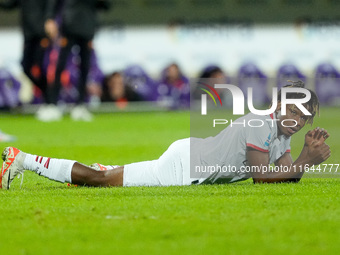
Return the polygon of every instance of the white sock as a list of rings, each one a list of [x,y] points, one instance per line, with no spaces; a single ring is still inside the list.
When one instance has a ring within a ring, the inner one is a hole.
[[[71,172],[73,165],[76,161],[61,159],[57,159],[29,154],[26,155],[23,165],[24,169],[32,171],[38,174],[53,180],[61,182],[67,182],[71,183]]]

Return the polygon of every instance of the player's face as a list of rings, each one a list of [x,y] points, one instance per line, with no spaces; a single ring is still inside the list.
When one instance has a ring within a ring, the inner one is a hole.
[[[282,135],[282,134],[289,137],[296,133],[305,126],[306,123],[308,119],[308,116],[304,115],[298,108],[293,105],[287,105],[286,108],[286,114],[287,115],[283,116],[279,113],[277,117],[280,121],[278,123],[279,134]]]

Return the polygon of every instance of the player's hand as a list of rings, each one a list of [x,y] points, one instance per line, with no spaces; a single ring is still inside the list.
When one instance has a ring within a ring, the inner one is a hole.
[[[329,136],[328,132],[325,130],[318,127],[313,130],[308,131],[305,137],[305,146],[307,150],[307,155],[313,164],[313,165],[317,165],[321,163],[329,158],[331,154],[330,148],[325,142],[325,141]]]
[[[312,144],[317,143],[321,143],[325,141],[330,135],[329,134],[325,129],[317,127],[317,128],[314,129],[307,132],[307,133],[305,136],[305,146],[309,146]]]
[[[56,22],[54,21],[56,20],[49,19],[45,22],[45,26],[44,24],[46,34],[48,35],[51,40],[55,40],[57,38],[58,34],[58,26]]]

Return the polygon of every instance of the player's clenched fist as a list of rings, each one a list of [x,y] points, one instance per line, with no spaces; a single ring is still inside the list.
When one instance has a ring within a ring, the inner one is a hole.
[[[305,136],[305,146],[307,150],[307,155],[313,164],[313,165],[317,165],[328,159],[330,157],[331,153],[329,145],[326,144],[325,141],[329,136],[328,132],[325,130],[318,127],[310,131],[309,130]]]

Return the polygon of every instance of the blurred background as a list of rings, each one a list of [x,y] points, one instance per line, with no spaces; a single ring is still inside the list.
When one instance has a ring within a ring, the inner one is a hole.
[[[241,87],[244,91],[249,87],[255,88],[258,94],[256,104],[267,104],[271,95],[271,87],[276,86],[281,87],[288,80],[303,80],[307,87],[315,89],[322,103],[326,105],[339,105],[340,95],[340,12],[340,1],[333,0],[159,0],[112,0],[110,9],[99,13],[98,29],[94,41],[94,49],[91,59],[91,66],[87,82],[87,101],[93,111],[118,111],[129,108],[136,101],[139,109],[187,109],[194,94],[196,84],[189,84],[192,78],[218,78]],[[22,55],[23,37],[20,26],[20,17],[19,10],[0,10],[0,97],[0,108],[7,110],[23,106],[23,112],[34,112],[43,101],[39,89],[32,84],[23,73],[20,63]],[[76,46],[72,49],[62,80],[63,87],[59,97],[61,104],[74,103],[77,93],[78,67],[79,63],[78,50]],[[46,74],[58,57],[58,51],[52,47],[45,55]],[[152,102],[142,108],[140,102]]]

